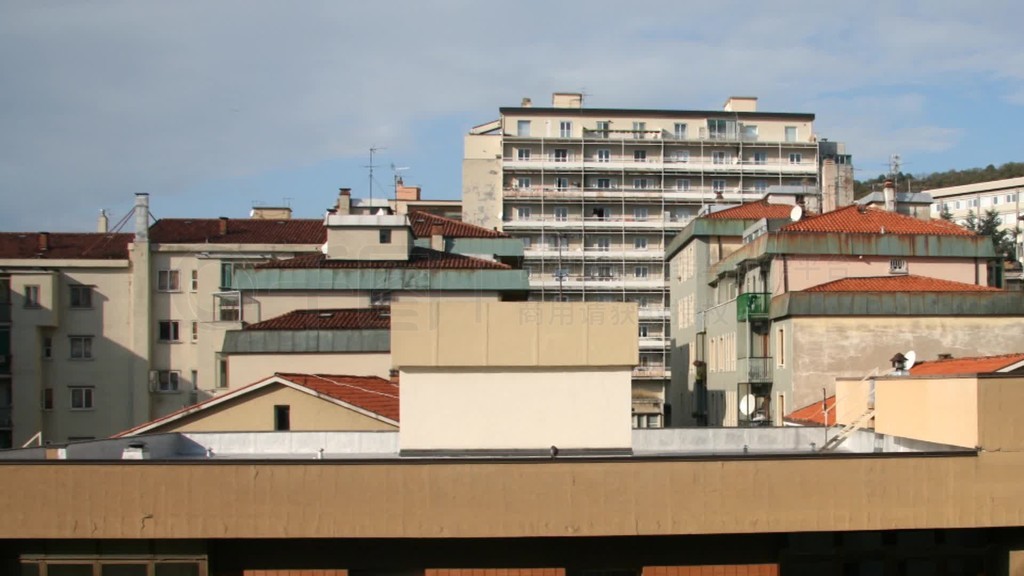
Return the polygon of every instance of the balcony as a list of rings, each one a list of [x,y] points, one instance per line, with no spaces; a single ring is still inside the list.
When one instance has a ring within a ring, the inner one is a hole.
[[[773,365],[771,357],[753,357],[739,359],[737,368],[741,378],[747,378],[742,382],[753,383],[771,383],[773,379]]]
[[[528,260],[550,260],[577,261],[582,259],[615,261],[619,260],[634,261],[650,261],[661,262],[664,257],[664,251],[660,249],[639,250],[631,249],[612,249],[604,250],[593,247],[582,249],[577,245],[572,247],[563,248],[560,252],[557,247],[539,245],[524,250],[524,257]]]
[[[770,293],[745,293],[739,295],[736,301],[737,317],[737,322],[745,322],[749,320],[767,320],[769,316],[771,295]]]
[[[657,365],[641,365],[632,369],[632,377],[635,379],[667,379],[671,378],[671,370],[665,366]]]
[[[658,350],[666,348],[670,345],[669,339],[662,335],[652,335],[644,337],[640,337],[638,342],[640,350],[658,349]]]
[[[664,288],[666,282],[659,278],[638,278],[630,276],[573,275],[569,275],[560,281],[551,275],[537,275],[530,278],[530,286],[534,289],[561,289],[574,291],[583,290],[635,289],[658,290]]]
[[[643,320],[660,320],[669,318],[669,310],[664,307],[647,306],[647,307],[639,307],[639,318]]]

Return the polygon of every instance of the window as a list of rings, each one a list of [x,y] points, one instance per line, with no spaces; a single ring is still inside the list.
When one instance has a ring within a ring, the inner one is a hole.
[[[555,250],[560,248],[564,249],[568,249],[568,238],[564,236],[558,235],[551,235],[547,237],[547,242],[551,250]]]
[[[636,178],[633,182],[633,189],[648,189],[648,180],[644,178]]]
[[[728,121],[720,119],[708,119],[707,122],[709,137],[715,139],[725,138],[728,131]]]
[[[713,151],[712,156],[713,164],[726,164],[728,156],[726,152],[722,151]]]
[[[572,121],[561,121],[559,127],[559,134],[561,138],[568,138],[572,137]]]
[[[379,244],[390,244],[392,241],[392,231],[389,229],[383,229],[379,231]]]
[[[179,321],[166,320],[158,322],[158,339],[163,342],[174,342],[179,341]]]
[[[785,367],[785,332],[784,328],[780,327],[776,331],[776,361],[778,367]]]
[[[529,189],[531,186],[531,179],[528,177],[519,177],[516,181],[516,187],[523,189]]]
[[[645,237],[635,237],[634,240],[634,250],[648,250],[648,239]]]
[[[606,265],[602,265],[597,267],[597,277],[603,279],[612,279],[611,267]]]
[[[592,218],[599,220],[608,220],[610,216],[610,213],[608,209],[603,207],[597,207],[592,209]]]
[[[596,181],[596,187],[600,189],[609,189],[611,186],[611,180],[608,178],[598,178]]]
[[[596,155],[597,162],[602,163],[606,163],[610,162],[610,149],[598,149]]]
[[[991,199],[991,204],[994,205],[998,205],[1000,201],[1000,198],[997,196],[993,196]]]
[[[637,221],[647,221],[649,217],[649,209],[646,207],[634,207],[634,219]]]
[[[555,268],[552,273],[553,278],[561,280],[562,279],[569,277],[569,270],[566,268]]]
[[[559,177],[555,179],[555,188],[558,190],[567,190],[569,187],[569,179],[565,177]]]
[[[92,308],[92,293],[93,289],[91,286],[77,285],[72,285],[70,288],[70,308]]]
[[[802,163],[802,155],[799,153],[789,153],[789,163],[794,165]]]
[[[767,191],[767,180],[754,180],[754,190],[759,193],[763,193]]]
[[[784,130],[785,134],[785,142],[793,142],[797,141],[797,127],[793,126],[786,126]]]
[[[968,206],[972,208],[978,207],[978,199],[976,198],[974,199],[970,199],[968,203]]]
[[[191,383],[191,390],[198,390],[198,371],[194,369],[190,371]]]
[[[644,296],[640,296],[636,301],[640,309],[644,309],[648,308],[649,304],[649,299]]]
[[[54,407],[54,403],[53,388],[45,388],[42,390],[41,407],[44,410],[52,410]]]
[[[517,220],[529,220],[531,217],[531,207],[527,206],[521,206],[517,208]]]
[[[690,191],[690,184],[691,184],[689,179],[676,179],[676,190],[683,191]]]
[[[1006,202],[1008,203],[1012,203],[1017,201],[1017,194],[1010,194],[1006,196]]]
[[[194,292],[198,291],[199,281],[198,274],[198,270],[191,270],[191,279],[190,292]]]
[[[634,150],[634,162],[647,162],[647,152],[644,150]]]
[[[600,138],[607,138],[609,134],[610,126],[610,121],[596,121],[596,136]]]
[[[906,259],[900,258],[894,258],[890,260],[890,274],[908,274],[908,265]]]
[[[216,386],[219,388],[227,388],[229,383],[229,368],[228,357],[221,354],[217,354],[217,363],[218,369]]]
[[[638,266],[634,268],[634,278],[647,279],[649,276],[649,268],[646,266]]]
[[[222,262],[221,267],[220,289],[229,289],[237,283],[234,281],[236,277],[240,279],[247,277],[246,275],[251,273],[254,268],[253,264],[249,262]]]
[[[198,342],[199,330],[199,325],[198,321],[191,321],[191,342]]]
[[[47,360],[52,359],[53,355],[53,340],[51,336],[44,336],[42,339],[42,358]]]
[[[672,157],[675,162],[682,163],[688,163],[690,158],[690,152],[687,150],[678,150],[673,153]]]
[[[595,245],[598,251],[610,251],[610,238],[606,237],[597,237]]]
[[[741,139],[748,141],[756,141],[758,136],[758,129],[757,125],[743,125],[741,129]]]
[[[529,161],[531,157],[531,150],[527,148],[519,148],[517,151],[517,159],[520,161]]]
[[[753,163],[756,165],[765,165],[767,161],[767,152],[753,152]]]
[[[70,395],[70,404],[72,410],[90,410],[94,408],[94,389],[91,387],[69,387]]]
[[[238,293],[217,294],[217,317],[218,321],[239,321],[241,314],[239,295]]]
[[[41,288],[37,285],[26,285],[24,288],[24,308],[36,308],[40,306],[39,292]]]
[[[393,298],[392,292],[388,290],[371,290],[369,295],[370,301],[370,305],[373,307],[377,307],[390,306]]]
[[[568,207],[556,207],[553,209],[554,219],[557,221],[561,221],[563,222],[568,220]]]
[[[93,359],[93,354],[92,348],[93,340],[93,336],[69,336],[70,350],[70,355],[71,359]]]
[[[290,430],[290,405],[274,405],[274,431],[286,431]]]
[[[517,123],[517,136],[523,137],[527,137],[531,135],[531,122],[528,120],[519,120]]]
[[[179,270],[158,270],[157,291],[168,292],[175,292],[179,291]]]
[[[638,330],[638,336],[641,338],[645,338],[649,337],[649,327],[646,325],[639,325]]]
[[[568,149],[554,149],[554,162],[568,162]]]
[[[519,238],[523,244],[524,249],[530,249],[532,242],[532,238],[528,236],[527,236]]]
[[[155,391],[165,393],[169,393],[178,392],[180,388],[180,371],[174,370],[159,370],[157,373],[157,378]]]
[[[645,139],[646,124],[645,122],[635,121],[633,123],[633,135],[635,139]]]
[[[725,191],[725,180],[717,179],[712,180],[712,190],[717,193]]]
[[[674,123],[674,129],[673,134],[676,139],[687,139],[687,123]]]

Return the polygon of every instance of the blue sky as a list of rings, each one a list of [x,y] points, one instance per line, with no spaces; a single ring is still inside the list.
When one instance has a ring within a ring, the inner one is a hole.
[[[1009,1],[951,2],[761,2],[542,2],[522,0],[514,4],[467,0],[343,2],[197,1],[69,1],[27,2],[0,0],[0,187],[4,198],[0,230],[91,230],[98,209],[108,209],[114,221],[129,210],[134,192],[150,192],[155,216],[243,217],[254,203],[279,204],[287,198],[298,216],[319,217],[343,185],[366,197],[368,148],[381,145],[378,194],[387,192],[393,163],[404,168],[405,183],[420,185],[429,197],[456,198],[460,193],[463,136],[471,126],[496,118],[499,106],[516,106],[524,96],[545,104],[553,91],[586,91],[588,107],[717,109],[729,95],[757,95],[761,111],[815,112],[818,136],[846,142],[861,179],[884,172],[889,154],[900,153],[907,172],[920,173],[1021,160],[1016,132],[1024,125],[1024,54],[1017,29],[1024,18],[1024,4]]]

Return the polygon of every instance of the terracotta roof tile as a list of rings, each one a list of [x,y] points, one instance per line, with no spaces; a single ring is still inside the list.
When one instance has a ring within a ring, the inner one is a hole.
[[[313,374],[278,373],[277,376],[315,391],[321,394],[356,406],[395,421],[399,421],[399,385],[380,377]]]
[[[300,255],[293,258],[266,262],[255,267],[258,269],[383,269],[408,268],[423,269],[511,269],[511,266],[498,262],[452,253],[443,252],[419,247],[413,247],[409,260],[333,260],[320,253]]]
[[[203,243],[226,244],[323,244],[326,240],[326,230],[321,219],[311,219],[266,220],[260,219],[227,219],[227,234],[220,235],[221,219],[160,219],[150,229],[150,241],[156,243]]]
[[[892,212],[870,207],[861,212],[857,206],[848,206],[834,211],[812,216],[785,226],[781,230],[785,232],[819,232],[877,234],[885,233],[892,234],[967,236],[976,236],[974,233],[954,223],[939,219],[924,220]]]
[[[997,288],[926,277],[910,275],[895,275],[880,277],[854,277],[841,279],[808,288],[803,292],[1003,292]]]
[[[47,250],[40,250],[41,233],[0,233],[0,258],[21,259],[128,259],[129,255],[128,247],[133,241],[135,235],[128,233],[46,233]]]
[[[243,330],[348,330],[371,329],[390,329],[390,317],[387,313],[387,308],[374,308],[372,309],[329,309],[297,310],[260,322],[246,326]]]
[[[835,424],[835,409],[836,395],[825,398],[825,408],[822,407],[822,402],[818,401],[802,408],[796,410],[785,416],[785,420],[791,422],[809,426],[826,426],[825,417],[827,411],[830,426]]]
[[[410,211],[408,215],[415,236],[421,238],[431,237],[433,225],[438,224],[442,225],[441,234],[447,238],[509,238],[509,234],[437,215],[419,211]]]
[[[775,204],[762,200],[762,201],[746,203],[735,207],[709,214],[704,218],[713,219],[728,219],[759,220],[764,218],[771,219],[788,219],[793,208],[793,205],[785,204]]]
[[[997,372],[1002,369],[1024,361],[1024,353],[1010,354],[991,356],[944,359],[918,362],[910,370],[911,376],[929,376],[967,374],[984,374]]]

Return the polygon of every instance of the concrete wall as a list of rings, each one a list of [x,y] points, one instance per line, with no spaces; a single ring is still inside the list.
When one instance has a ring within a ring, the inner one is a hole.
[[[890,258],[886,257],[800,256],[787,255],[785,267],[781,258],[773,258],[771,266],[771,291],[774,296],[784,293],[787,285],[789,291],[798,291],[829,282],[850,277],[890,276]],[[977,265],[972,259],[962,258],[911,258],[906,258],[908,266],[909,274],[972,284],[978,283],[985,284],[986,280],[983,262],[980,276],[976,275]],[[784,267],[788,272],[788,278],[784,271]]]
[[[576,369],[571,370],[544,368],[529,369],[487,368],[465,370],[405,368],[401,371],[401,400],[402,427],[400,440],[401,450],[512,450],[521,449],[548,450],[552,445],[562,449],[628,449],[631,444],[630,396],[631,374],[630,368]]]
[[[327,228],[327,253],[330,258],[350,260],[407,260],[412,243],[411,229],[405,227],[387,226],[340,226],[336,227],[332,226]],[[382,230],[390,232],[390,243],[380,243],[380,234]],[[391,219],[395,217],[385,217]]]
[[[154,433],[171,432],[221,432],[244,431],[273,431],[275,405],[286,405],[290,407],[291,430],[306,431],[394,430],[395,426],[297,390],[281,385],[272,385],[212,408],[208,409],[154,430]]]
[[[285,373],[328,374],[362,376],[377,376],[383,378],[388,378],[391,366],[390,353],[360,353],[264,354],[236,354],[228,356],[229,388],[236,388],[262,380],[276,373]]]
[[[911,378],[888,378],[877,380],[875,394],[875,431],[879,433],[964,447],[973,448],[979,445],[979,381],[975,378],[939,378],[933,379]]]
[[[467,135],[464,140],[465,150],[462,171],[463,197],[462,217],[463,221],[489,228],[501,229],[502,221],[502,183],[501,170],[502,140],[500,135]]]
[[[870,379],[841,379],[837,378],[835,384],[835,391],[836,401],[833,409],[828,416],[828,425],[843,424],[848,424],[854,421],[867,411],[871,407],[875,406],[873,394],[874,381]],[[794,406],[794,410],[802,406]]]

